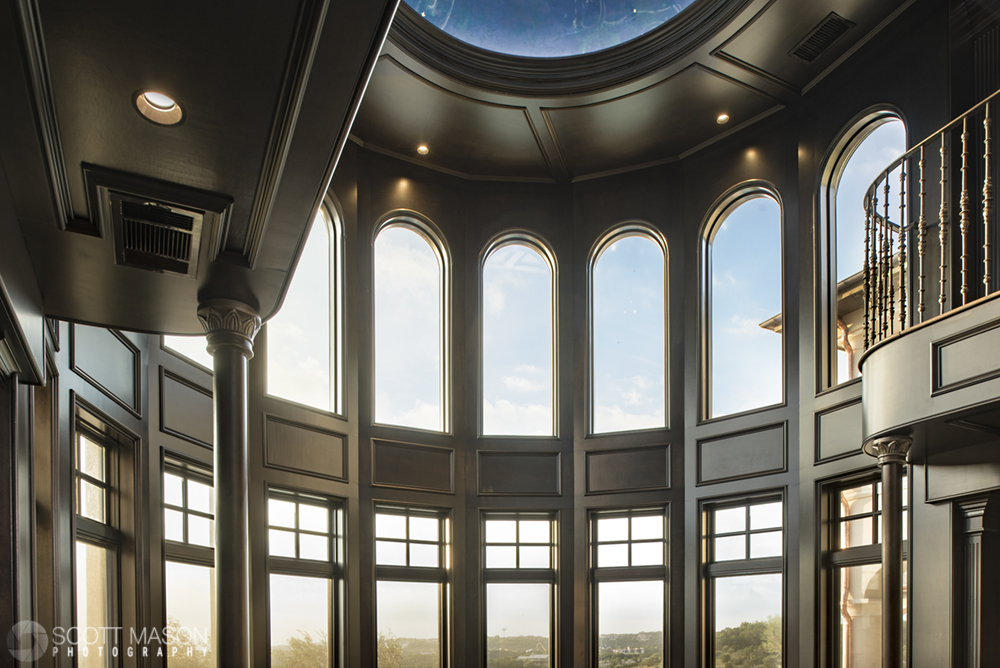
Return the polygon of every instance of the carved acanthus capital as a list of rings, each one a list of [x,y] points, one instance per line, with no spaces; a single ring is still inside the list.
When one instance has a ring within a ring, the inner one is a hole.
[[[879,466],[892,463],[896,463],[905,465],[907,454],[912,444],[912,439],[904,435],[877,438],[867,442],[863,446],[863,451],[870,456],[877,457]]]
[[[206,302],[199,307],[197,315],[207,335],[208,351],[213,354],[216,349],[223,346],[230,346],[238,349],[250,359],[253,355],[253,340],[262,325],[260,314],[242,302],[220,299]]]

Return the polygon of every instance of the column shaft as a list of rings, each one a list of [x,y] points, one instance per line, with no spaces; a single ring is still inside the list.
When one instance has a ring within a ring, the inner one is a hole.
[[[882,544],[882,658],[882,668],[902,668],[903,576],[902,533],[902,464],[898,462],[884,463],[881,468],[882,484],[882,525],[883,529]]]

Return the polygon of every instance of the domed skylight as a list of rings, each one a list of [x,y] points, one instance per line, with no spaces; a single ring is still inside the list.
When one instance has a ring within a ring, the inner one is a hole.
[[[433,25],[454,37],[482,49],[517,56],[546,58],[582,55],[614,47],[634,39],[664,24],[692,4],[695,0],[404,0],[407,4]]]

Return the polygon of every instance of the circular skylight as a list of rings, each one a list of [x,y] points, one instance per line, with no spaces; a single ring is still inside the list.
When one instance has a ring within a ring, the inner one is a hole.
[[[646,34],[672,19],[695,1],[689,0],[404,0],[407,4],[431,24],[458,39],[482,49],[517,56],[548,58],[582,55],[614,47]]]

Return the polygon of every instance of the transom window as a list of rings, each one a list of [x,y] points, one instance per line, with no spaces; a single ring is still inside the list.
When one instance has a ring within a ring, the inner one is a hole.
[[[438,568],[445,564],[448,541],[447,532],[448,525],[438,516],[430,516],[384,512],[378,512],[376,516],[376,565]]]
[[[628,514],[623,516],[601,517],[596,518],[596,564],[597,568],[644,566],[662,566],[665,562],[665,518],[661,511],[659,514]]]
[[[108,513],[109,509],[110,479],[110,463],[106,445],[96,438],[80,431],[77,439],[75,456],[76,462],[76,508],[79,515],[96,522],[110,524]]]
[[[552,568],[555,545],[553,520],[545,518],[518,519],[514,517],[509,519],[488,519],[484,522],[485,536],[485,568]]]
[[[334,535],[331,511],[322,498],[305,495],[272,490],[268,505],[269,537],[269,555],[279,557],[325,561],[331,560],[331,545]]]
[[[207,547],[214,547],[214,496],[211,478],[193,471],[170,467],[164,472],[164,536],[166,540]]]
[[[737,559],[750,559],[780,556],[782,552],[782,524],[783,504],[778,502],[755,504],[713,510],[713,556],[715,561],[727,561]]]

